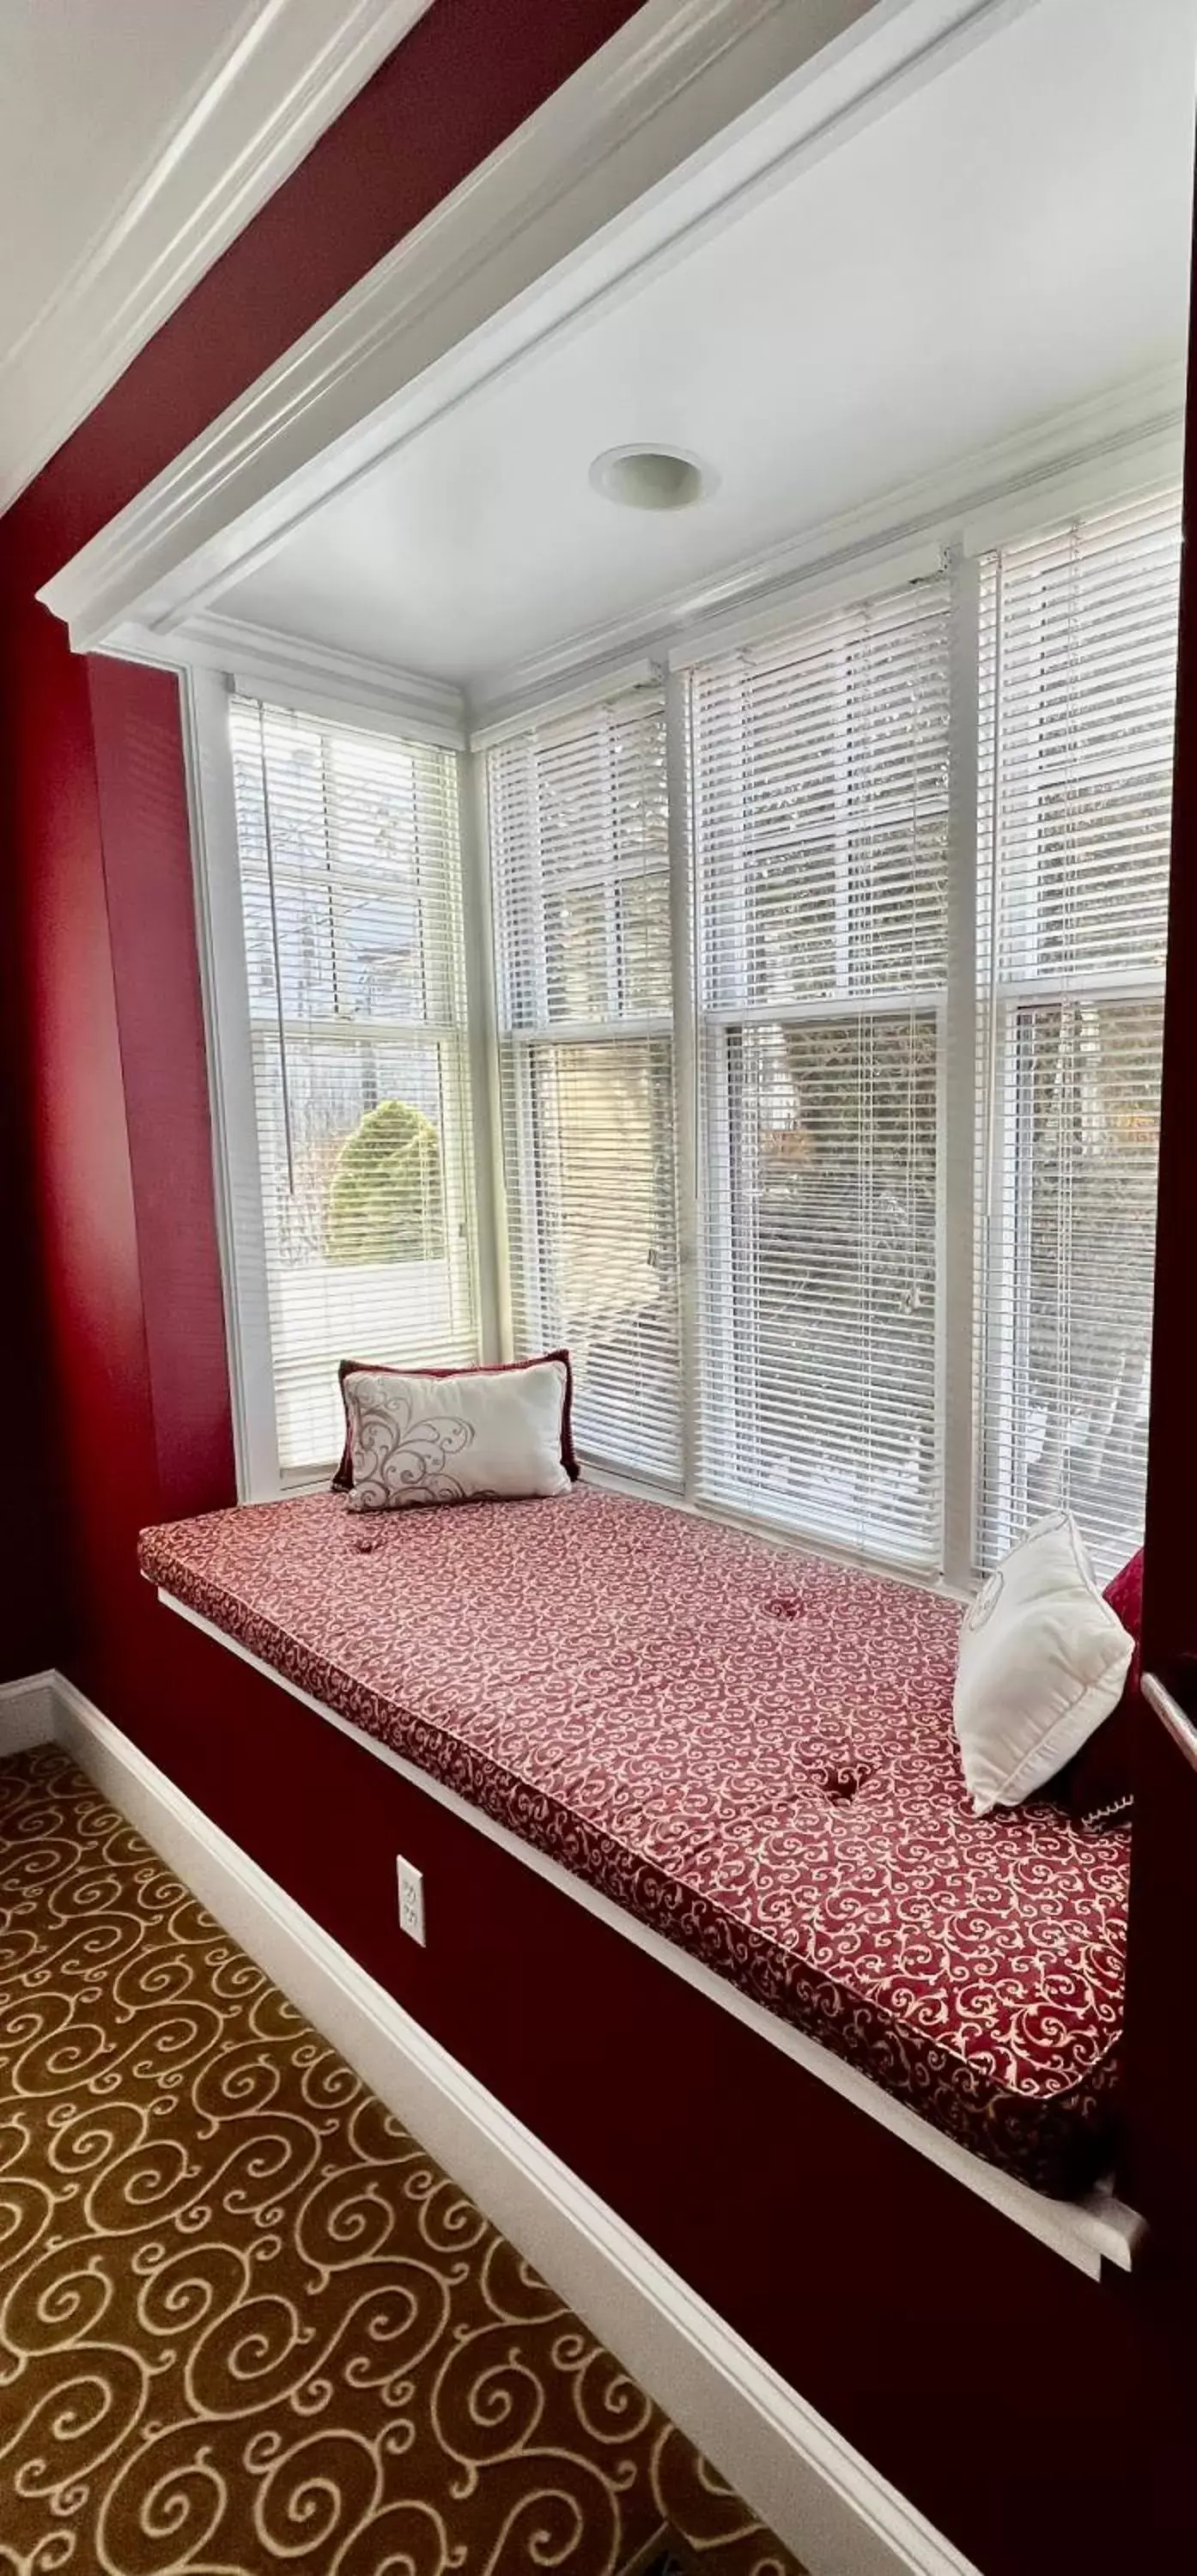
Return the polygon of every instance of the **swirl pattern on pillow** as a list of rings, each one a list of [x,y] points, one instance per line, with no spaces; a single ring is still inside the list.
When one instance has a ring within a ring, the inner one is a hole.
[[[562,1429],[568,1382],[565,1367],[555,1359],[517,1370],[431,1375],[383,1370],[350,1371],[342,1378],[352,1479],[347,1508],[356,1513],[407,1506],[554,1496],[569,1491],[571,1481],[562,1457]]]
[[[350,1418],[354,1481],[347,1508],[359,1512],[405,1502],[447,1503],[464,1500],[473,1488],[449,1471],[449,1460],[460,1458],[476,1438],[471,1425],[442,1412],[421,1411],[409,1383],[365,1377],[353,1383]]]

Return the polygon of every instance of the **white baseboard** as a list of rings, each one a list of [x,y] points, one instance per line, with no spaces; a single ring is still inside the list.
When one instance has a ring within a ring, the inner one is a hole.
[[[68,1681],[52,1674],[0,1689],[0,1755],[51,1739],[62,1745],[381,2099],[452,2174],[816,2576],[977,2576],[967,2561],[605,2203],[461,2065]]]
[[[57,1677],[51,1670],[0,1685],[0,1755],[9,1755],[51,1739],[55,1732]]]

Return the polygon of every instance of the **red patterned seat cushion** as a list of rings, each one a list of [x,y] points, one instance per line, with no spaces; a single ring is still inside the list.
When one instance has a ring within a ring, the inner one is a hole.
[[[982,2154],[1050,2192],[1080,2189],[1108,2159],[1121,2017],[1129,1835],[1080,1827],[1047,1801],[974,1818],[961,1776],[950,1719],[959,1612],[916,1588],[827,1564],[655,1505],[582,1487],[559,1499],[378,1516],[366,1527],[332,1494],[228,1511],[143,1533],[142,1571],[294,1682],[580,1875]]]

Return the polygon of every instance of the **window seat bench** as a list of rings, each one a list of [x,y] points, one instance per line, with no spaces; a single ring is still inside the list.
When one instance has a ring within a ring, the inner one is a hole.
[[[949,1717],[960,1612],[941,1596],[796,1553],[658,1505],[581,1485],[567,1498],[356,1515],[330,1493],[228,1510],[143,1532],[139,1558],[146,1578],[304,1692],[532,1845],[863,2073],[966,2147],[1048,2194],[1079,2194],[1110,2164],[1121,2022],[1130,1834],[1079,1826],[1045,1799],[979,1820],[970,1813]]]

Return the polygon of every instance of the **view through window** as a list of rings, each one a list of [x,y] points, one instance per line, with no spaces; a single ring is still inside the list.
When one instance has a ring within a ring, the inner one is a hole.
[[[500,1053],[514,1329],[521,1350],[569,1344],[577,1367],[577,1437],[592,1457],[615,1468],[676,1485],[681,1473],[681,1413],[665,720],[661,692],[651,688],[495,746],[488,755],[488,809],[498,939]]]
[[[1106,1572],[1138,1543],[1143,1510],[1179,560],[1179,496],[1168,489],[1099,510],[789,625],[567,715],[510,729],[484,755],[497,1003],[496,1093],[504,1207],[513,1351],[573,1350],[578,1444],[595,1467],[919,1571],[992,1563],[1039,1512],[1067,1501]],[[233,1211],[243,1278],[256,1266],[267,1320],[282,1475],[323,1468],[340,1445],[335,1363],[343,1355],[445,1365],[479,1356],[474,1190],[466,1020],[455,755],[238,699],[231,718],[258,1157],[252,1207]],[[955,1227],[975,1246],[968,1384],[951,1382],[944,1299]],[[969,1528],[945,1532],[943,1454],[951,1406],[964,1407],[974,1468]],[[980,648],[968,673],[951,645],[961,583],[976,603]],[[949,1085],[966,1096],[969,1151],[944,1157]],[[980,780],[974,834],[952,794],[955,762]],[[686,781],[685,814],[670,813],[669,779]]]
[[[1061,1500],[1072,1505],[1105,1572],[1122,1563],[1141,1535],[1145,1475],[1174,707],[1180,530],[1178,495],[1169,492],[1074,521],[987,558],[982,587],[980,902],[983,990],[980,1030],[981,1173],[988,1221],[983,1231],[978,1559],[991,1563],[1035,1514]]]
[[[447,1364],[477,1358],[471,1235],[454,756],[236,699],[231,724],[260,1180],[259,1206],[233,1213],[244,1237],[258,1231],[257,1260],[268,1306],[279,1463],[283,1475],[316,1469],[337,1456],[343,1436],[336,1373],[341,1356]]]

